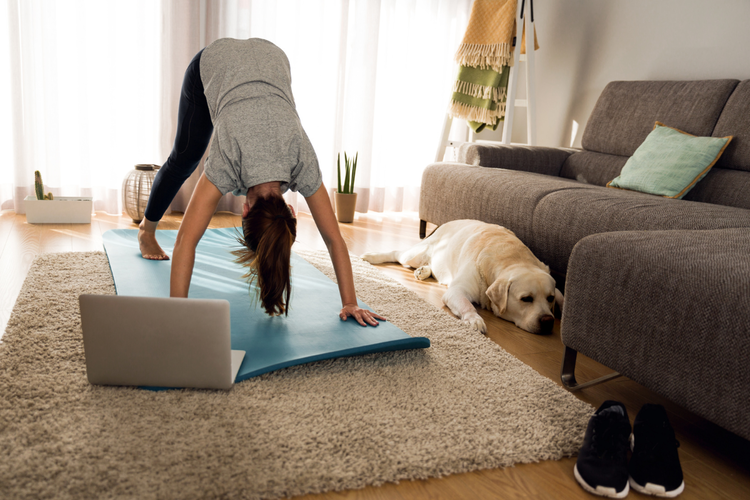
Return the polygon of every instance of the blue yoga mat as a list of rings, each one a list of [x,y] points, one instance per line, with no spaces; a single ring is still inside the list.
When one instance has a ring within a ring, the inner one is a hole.
[[[382,322],[376,327],[363,327],[351,318],[342,322],[338,316],[341,306],[338,288],[330,279],[296,254],[292,253],[292,292],[288,317],[268,317],[255,299],[255,293],[250,294],[247,282],[241,277],[245,272],[243,267],[235,263],[231,250],[238,248],[235,228],[208,229],[196,249],[195,265],[189,292],[189,298],[224,299],[230,302],[232,348],[247,352],[236,378],[236,382],[278,369],[321,360],[379,352],[430,347],[430,340],[424,337],[412,337],[388,322]],[[141,257],[137,241],[137,230],[114,229],[104,233],[103,241],[118,295],[162,297],[169,297],[171,261],[150,261]],[[171,258],[177,231],[160,230],[156,232],[158,242]],[[371,309],[360,300],[360,307]]]

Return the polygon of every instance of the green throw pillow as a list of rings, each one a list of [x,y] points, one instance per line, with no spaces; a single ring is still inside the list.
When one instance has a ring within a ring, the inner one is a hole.
[[[719,138],[709,137],[698,137],[667,126],[657,121],[653,130],[626,163],[619,176],[608,183],[607,187],[626,189],[672,198],[683,198],[695,184],[705,176],[721,155],[733,136]]]

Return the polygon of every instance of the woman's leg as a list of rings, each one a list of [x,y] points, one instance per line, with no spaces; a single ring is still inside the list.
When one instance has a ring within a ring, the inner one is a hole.
[[[169,258],[156,241],[155,231],[159,221],[184,182],[193,172],[199,163],[208,146],[213,129],[212,123],[200,76],[200,63],[201,51],[193,59],[185,72],[178,109],[177,130],[173,148],[167,160],[157,173],[151,191],[144,218],[140,225],[139,240],[142,256],[146,258],[160,260]]]

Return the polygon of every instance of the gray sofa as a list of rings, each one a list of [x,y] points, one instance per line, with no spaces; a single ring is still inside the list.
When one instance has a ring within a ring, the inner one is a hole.
[[[429,166],[424,170],[420,200],[421,236],[427,222],[439,225],[455,219],[476,219],[504,226],[514,231],[552,271],[565,293],[561,332],[566,351],[562,373],[563,382],[571,389],[579,388],[574,375],[576,352],[581,352],[700,415],[744,437],[750,439],[750,416],[745,403],[750,400],[750,173],[750,80],[612,82],[604,89],[586,125],[580,149],[496,145],[475,143],[461,145],[457,163],[440,162]],[[657,121],[698,136],[734,137],[713,169],[681,201],[606,187],[649,133]]]

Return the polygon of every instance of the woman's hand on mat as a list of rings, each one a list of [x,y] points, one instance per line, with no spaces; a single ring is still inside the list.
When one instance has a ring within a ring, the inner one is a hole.
[[[387,319],[369,310],[360,308],[355,304],[346,304],[341,310],[339,315],[341,319],[345,321],[350,316],[354,318],[360,325],[365,326],[368,324],[372,326],[376,326],[380,323],[376,319],[385,320]]]

